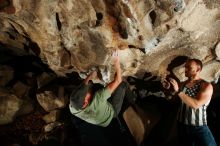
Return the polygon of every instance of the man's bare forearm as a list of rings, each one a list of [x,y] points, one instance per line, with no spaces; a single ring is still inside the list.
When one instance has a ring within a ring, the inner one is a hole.
[[[116,74],[115,81],[119,83],[117,84],[120,84],[122,80],[121,73],[121,68],[117,68],[116,70]]]
[[[122,81],[121,73],[121,69],[119,60],[118,55],[116,59],[115,57],[115,70],[116,72],[114,80],[109,84],[108,83],[108,87],[111,93],[114,92],[114,91],[119,85]]]

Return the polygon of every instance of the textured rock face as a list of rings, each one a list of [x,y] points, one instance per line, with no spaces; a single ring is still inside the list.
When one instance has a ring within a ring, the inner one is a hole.
[[[3,0],[0,6],[1,12],[0,17],[1,21],[0,23],[1,27],[0,42],[9,44],[15,48],[12,50],[19,54],[34,54],[42,58],[52,69],[58,73],[64,74],[72,71],[87,72],[91,67],[98,66],[110,66],[110,57],[112,50],[119,49],[123,67],[124,75],[132,75],[141,76],[146,71],[151,72],[156,75],[163,76],[169,73],[166,70],[169,63],[178,56],[187,56],[201,59],[208,67],[210,63],[219,69],[219,62],[212,63],[219,59],[219,44],[220,18],[219,1],[199,0],[192,1],[186,0],[171,0],[165,1],[159,0],[155,1],[151,0],[140,1],[130,0],[120,0],[116,1],[108,0],[99,1],[95,0],[90,1],[84,0],[77,1],[73,0],[58,1],[60,0],[48,1],[44,0],[40,1],[34,1],[22,0],[10,1]],[[218,70],[211,73],[213,76],[207,80],[213,80],[219,75]],[[12,8],[15,10],[13,14]]]
[[[22,100],[21,100],[14,95],[12,94],[3,92],[1,88],[0,95],[1,95],[0,108],[0,114],[1,112],[0,117],[1,117],[0,124],[6,124],[13,121],[22,104]]]
[[[16,116],[31,112],[33,106],[24,108],[24,105],[31,105],[22,100],[26,95],[27,90],[30,91],[30,96],[51,81],[58,77],[77,71],[83,79],[89,71],[95,68],[99,70],[103,82],[109,82],[115,73],[112,67],[111,55],[114,50],[119,50],[120,59],[123,72],[123,76],[134,76],[129,78],[128,82],[140,90],[137,95],[142,98],[150,95],[162,97],[166,96],[161,91],[161,85],[160,80],[171,74],[176,76],[181,80],[185,80],[182,62],[187,57],[200,59],[204,64],[204,68],[201,75],[205,80],[218,82],[220,72],[220,0],[123,0],[0,0],[0,66],[0,86],[5,88],[12,86],[12,94],[2,89],[1,93],[4,98],[0,101],[0,113],[3,118],[0,124],[5,124],[13,121]],[[127,124],[137,143],[140,144],[148,134],[160,117],[159,112],[151,118],[147,111],[142,115],[142,110],[138,111],[130,108],[123,114]],[[45,117],[45,121],[49,123],[57,120],[58,114],[52,112],[56,109],[64,108],[67,104],[66,91],[68,88],[63,89],[59,87],[56,94],[50,90],[40,91],[36,95],[37,100],[44,110],[52,113]],[[6,62],[15,57],[25,56],[31,60],[27,66],[22,67],[25,71],[25,76],[19,72],[19,67],[23,66],[25,61],[18,62],[12,67],[7,66]],[[39,58],[51,68],[56,74],[49,72],[44,67],[39,61]],[[14,80],[18,75],[25,78],[25,83]],[[58,123],[53,123],[44,129],[53,129]],[[36,72],[28,68],[33,65]],[[132,84],[132,82],[136,82],[141,84]]]

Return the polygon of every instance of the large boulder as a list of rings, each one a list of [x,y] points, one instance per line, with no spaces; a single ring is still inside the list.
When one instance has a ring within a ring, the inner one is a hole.
[[[23,101],[13,94],[12,94],[9,92],[3,89],[0,89],[0,118],[1,116],[0,121],[1,126],[3,124],[7,124],[13,122],[13,121],[17,115],[17,114],[21,108],[21,107],[23,103]]]

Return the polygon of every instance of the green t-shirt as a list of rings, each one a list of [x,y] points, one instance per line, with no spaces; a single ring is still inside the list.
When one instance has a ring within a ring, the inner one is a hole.
[[[91,102],[85,109],[81,110],[76,110],[70,103],[69,107],[72,114],[89,123],[97,125],[104,127],[108,126],[112,119],[114,115],[114,110],[112,106],[107,100],[111,95],[110,90],[107,88],[105,88],[100,90],[95,93]]]

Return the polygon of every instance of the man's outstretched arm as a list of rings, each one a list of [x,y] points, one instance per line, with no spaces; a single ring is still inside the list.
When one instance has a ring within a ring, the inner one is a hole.
[[[171,84],[173,85],[174,89],[178,94],[178,95],[183,102],[189,106],[194,109],[198,109],[199,108],[203,105],[209,102],[211,99],[213,92],[213,88],[211,84],[212,83],[209,83],[205,82],[201,84],[200,90],[196,98],[193,98],[187,95],[184,92],[180,91],[179,93],[179,87],[177,82],[173,79],[171,79]]]
[[[200,90],[196,98],[193,98],[189,96],[182,92],[181,92],[178,94],[180,98],[181,98],[184,103],[193,108],[196,109],[200,108],[201,106],[207,103],[211,100],[213,92],[213,85],[212,87],[211,83],[203,83],[200,88]]]
[[[116,72],[115,77],[113,81],[107,85],[107,87],[110,91],[112,94],[119,85],[122,81],[121,72],[121,70],[119,58],[117,55],[114,59],[116,60],[114,60],[115,62],[115,68]]]

